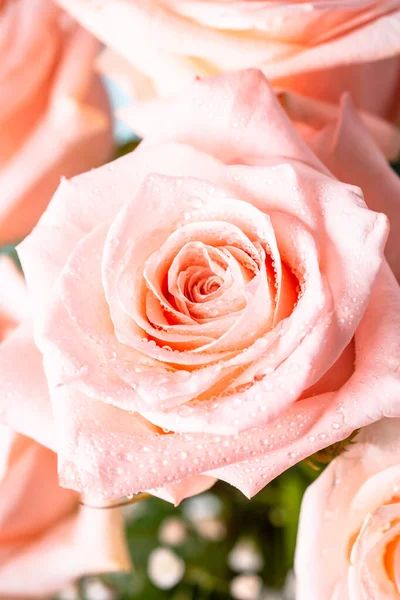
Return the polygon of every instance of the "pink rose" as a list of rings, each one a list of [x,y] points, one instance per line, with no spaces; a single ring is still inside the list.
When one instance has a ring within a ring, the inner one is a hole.
[[[49,0],[6,0],[0,8],[0,119],[1,140],[0,149],[0,245],[21,240],[32,228],[47,205],[62,176],[69,177],[103,163],[111,157],[112,141],[107,99],[99,79],[93,72],[93,64],[99,45],[90,35],[78,27]]]
[[[123,81],[135,87],[139,96],[172,95],[196,75],[203,77],[233,70],[257,67],[274,83],[312,97],[337,103],[343,90],[351,91],[356,106],[394,120],[399,111],[400,39],[398,33],[400,17],[399,0],[349,0],[298,2],[242,1],[157,0],[152,2],[136,0],[121,0],[117,2],[93,2],[89,0],[58,0],[68,11],[119,55],[104,58],[104,68],[117,70]]]
[[[400,290],[382,255],[387,234],[387,217],[367,209],[360,189],[341,183],[332,177],[295,131],[261,72],[252,70],[196,82],[179,100],[149,107],[139,116],[145,130],[158,129],[135,152],[99,169],[62,183],[34,232],[18,247],[33,305],[36,342],[43,355],[56,426],[62,484],[93,494],[113,498],[180,482],[187,495],[212,482],[210,475],[228,481],[250,496],[290,465],[386,414],[400,415]]]
[[[296,552],[297,600],[396,600],[400,593],[400,444],[398,419],[384,419],[360,431],[354,444],[333,461],[312,486],[307,490],[303,500]]]
[[[22,598],[47,596],[55,593],[72,580],[84,574],[130,569],[130,563],[125,545],[122,515],[118,510],[101,511],[79,506],[79,495],[75,492],[61,488],[58,483],[56,454],[46,447],[2,425],[0,431],[0,592],[2,598],[18,597]],[[0,329],[2,340],[0,347],[0,385],[2,392],[2,421],[13,425],[16,431],[22,431],[54,448],[54,434],[51,414],[46,397],[46,383],[41,366],[41,357],[26,334],[28,328],[24,326],[17,327],[20,320],[26,316],[27,298],[22,277],[6,258],[0,259]],[[17,397],[22,400],[18,407],[13,405]]]

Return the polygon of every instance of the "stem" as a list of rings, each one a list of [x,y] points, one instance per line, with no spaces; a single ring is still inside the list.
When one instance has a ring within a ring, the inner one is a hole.
[[[143,492],[144,493],[139,493],[133,496],[132,498],[128,497],[124,499],[116,501],[113,501],[106,505],[95,505],[89,504],[83,501],[78,502],[83,506],[96,509],[111,509],[130,505],[147,499],[151,497],[151,494]]]

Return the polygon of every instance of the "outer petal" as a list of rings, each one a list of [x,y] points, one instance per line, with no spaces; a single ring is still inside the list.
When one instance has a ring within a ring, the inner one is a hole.
[[[398,248],[398,233],[400,229],[400,179],[389,166],[384,156],[376,145],[360,119],[349,98],[345,96],[342,101],[341,116],[339,121],[328,126],[317,135],[312,142],[312,147],[331,171],[341,180],[357,185],[362,188],[367,205],[370,209],[385,213],[389,218],[391,230],[386,248],[387,259],[397,278],[400,279],[400,254]]]
[[[282,110],[271,88],[260,71],[254,69],[240,72],[228,73],[222,78],[218,77],[198,80],[179,95],[174,101],[162,100],[137,106],[128,112],[124,111],[125,120],[141,135],[159,140],[174,140],[189,144],[215,156],[227,163],[241,162],[250,157],[265,158],[272,156],[280,156],[301,160],[322,171],[324,167],[317,161],[304,142],[294,133],[292,125]]]
[[[329,3],[316,1],[283,3],[265,2],[175,2],[168,0],[153,2],[142,2],[125,0],[99,5],[83,0],[58,0],[64,7],[107,45],[129,61],[134,74],[131,78],[139,95],[173,95],[195,76],[203,77],[250,67],[260,68],[268,78],[283,86],[317,98],[337,102],[343,90],[351,90],[357,106],[386,117],[395,118],[397,88],[399,84],[398,0],[387,0],[374,3],[363,2]],[[380,94],[371,94],[371,81],[379,81]]]
[[[120,571],[129,571],[131,567],[123,536],[124,526],[122,514],[116,509],[110,510],[101,510],[82,507],[78,513],[65,518],[55,527],[34,542],[21,549],[0,568],[0,593],[26,598],[43,594],[54,594],[73,580],[83,575]]]
[[[245,462],[213,471],[212,475],[225,480],[241,489],[246,495],[251,496],[261,490],[265,484],[295,463],[329,445],[346,438],[356,429],[363,427],[386,416],[400,417],[400,374],[398,366],[400,361],[400,344],[399,340],[400,324],[400,295],[398,285],[386,264],[377,279],[369,305],[358,327],[355,337],[355,371],[346,383],[336,392],[326,393],[296,402],[278,423],[272,423],[264,433],[272,432],[275,438],[274,430],[280,422],[282,433],[278,436],[280,440],[267,441],[268,450],[257,459],[251,459]],[[307,418],[302,426],[296,426],[296,419],[303,420]],[[293,426],[292,432],[286,425],[289,421]],[[246,477],[245,472],[258,474]]]
[[[286,77],[297,73],[328,69],[333,67],[359,63],[369,63],[399,55],[400,49],[400,43],[398,33],[400,18],[400,11],[395,9],[365,24],[361,27],[355,28],[344,36],[333,37],[320,44],[313,46],[293,55],[262,66],[263,71],[268,78],[275,79],[279,77]]]
[[[24,434],[51,448],[55,446],[53,423],[50,400],[42,363],[42,356],[33,341],[32,323],[28,319],[28,298],[22,275],[11,260],[7,257],[1,257],[0,262],[0,333],[1,337],[0,350],[0,388],[2,392],[0,400],[0,423],[9,427],[13,430]],[[18,324],[25,319],[23,326]]]
[[[209,489],[216,481],[216,479],[209,476],[201,475],[195,475],[185,479],[178,483],[162,488],[155,489],[149,491],[152,495],[156,496],[172,503],[176,506],[180,504],[181,501],[187,498],[201,493]]]
[[[334,136],[336,142],[328,140],[328,148],[324,148],[319,140],[324,137],[322,131],[330,125],[329,133],[339,128],[338,122],[343,123],[342,112],[349,108],[350,101],[347,96],[343,96],[341,104],[337,105],[308,97],[288,90],[278,89],[277,93],[278,99],[302,137],[306,140],[313,151],[318,153],[323,162],[327,153],[331,151],[340,136]],[[367,129],[388,160],[396,160],[400,152],[400,132],[398,127],[371,113],[358,109],[358,114]],[[353,136],[351,145],[358,145],[358,137]]]
[[[34,312],[40,314],[46,310],[42,300],[49,297],[55,281],[66,263],[71,252],[82,237],[97,226],[110,224],[122,206],[132,199],[146,177],[151,173],[156,173],[175,176],[178,170],[181,177],[192,175],[212,181],[220,178],[221,166],[220,162],[187,146],[175,144],[161,145],[142,147],[142,145],[134,152],[96,170],[85,173],[69,181],[63,180],[38,225],[18,248],[31,299],[34,303]]]
[[[112,150],[112,142],[110,124],[105,93],[98,80],[94,79],[92,70],[95,53],[98,47],[97,42],[82,30],[76,29],[67,36],[67,41],[64,45],[62,59],[55,75],[47,109],[43,111],[35,126],[24,139],[17,151],[4,163],[0,166],[0,187],[2,194],[2,201],[0,207],[0,240],[2,244],[19,240],[30,231],[47,205],[62,176],[71,176],[78,172],[86,170],[103,162],[109,157]]]
[[[9,466],[8,474],[0,485],[0,518],[3,522],[1,527],[0,572],[0,594],[7,597],[16,596],[26,598],[53,594],[72,580],[84,574],[129,569],[130,565],[123,537],[123,519],[119,510],[102,511],[85,508],[78,509],[76,493],[59,488],[57,479],[56,456],[46,449],[24,438],[16,437],[15,441],[20,447]],[[25,441],[25,447],[20,446]]]

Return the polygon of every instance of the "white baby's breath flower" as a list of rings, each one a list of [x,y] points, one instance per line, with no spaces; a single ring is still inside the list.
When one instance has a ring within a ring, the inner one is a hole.
[[[159,531],[159,539],[162,544],[174,546],[178,546],[184,543],[187,538],[187,534],[185,525],[182,520],[177,518],[172,517],[164,520],[161,525]]]
[[[262,581],[260,577],[256,575],[240,575],[231,580],[230,590],[232,597],[236,600],[260,600],[260,598],[262,587]]]
[[[185,562],[170,549],[161,547],[160,547],[152,551],[149,557],[148,566],[148,574],[149,578],[154,585],[161,589],[169,589],[175,586],[183,577],[185,570]]]

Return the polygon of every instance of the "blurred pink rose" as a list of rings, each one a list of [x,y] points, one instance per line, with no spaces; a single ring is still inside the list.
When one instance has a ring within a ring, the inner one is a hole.
[[[23,598],[48,596],[55,593],[72,580],[85,574],[125,570],[131,568],[124,540],[124,527],[121,513],[117,510],[101,511],[79,506],[79,495],[75,492],[61,488],[58,483],[56,454],[46,447],[2,425],[0,429],[0,597],[5,598],[18,597]],[[0,345],[0,386],[2,391],[1,420],[15,426],[16,431],[23,431],[54,448],[54,433],[51,426],[52,420],[40,356],[27,332],[29,327],[17,325],[26,316],[27,298],[22,277],[7,259],[1,258],[0,263],[0,330],[2,341]],[[19,393],[23,403],[16,407],[13,402]]]
[[[0,127],[1,133],[0,156],[0,245],[21,240],[32,228],[47,205],[62,176],[69,177],[103,163],[110,158],[113,145],[107,99],[98,77],[93,74],[93,63],[100,44],[78,26],[49,0],[6,0],[0,7]]]
[[[398,419],[384,419],[364,429],[355,439],[355,443],[334,460],[305,494],[302,506],[296,553],[297,600],[395,600],[400,596],[400,443]]]
[[[361,190],[335,180],[296,133],[261,72],[252,70],[196,82],[179,100],[149,105],[136,116],[149,136],[136,151],[99,169],[62,183],[34,232],[19,247],[33,308],[37,344],[43,354],[56,425],[62,483],[67,486],[114,498],[180,481],[187,495],[213,482],[209,475],[229,481],[250,497],[288,466],[386,414],[400,415],[400,289],[382,255],[388,231],[386,217],[366,209]]]
[[[343,90],[351,91],[356,106],[391,119],[398,115],[400,74],[399,0],[334,0],[330,2],[322,0],[280,2],[252,0],[248,1],[160,0],[153,1],[123,0],[116,2],[93,2],[89,0],[57,0],[77,19],[119,55],[104,57],[103,66],[112,75],[117,69],[120,80],[134,86],[139,96],[172,95],[196,75],[205,76],[257,66],[274,83],[312,97],[337,103]]]

